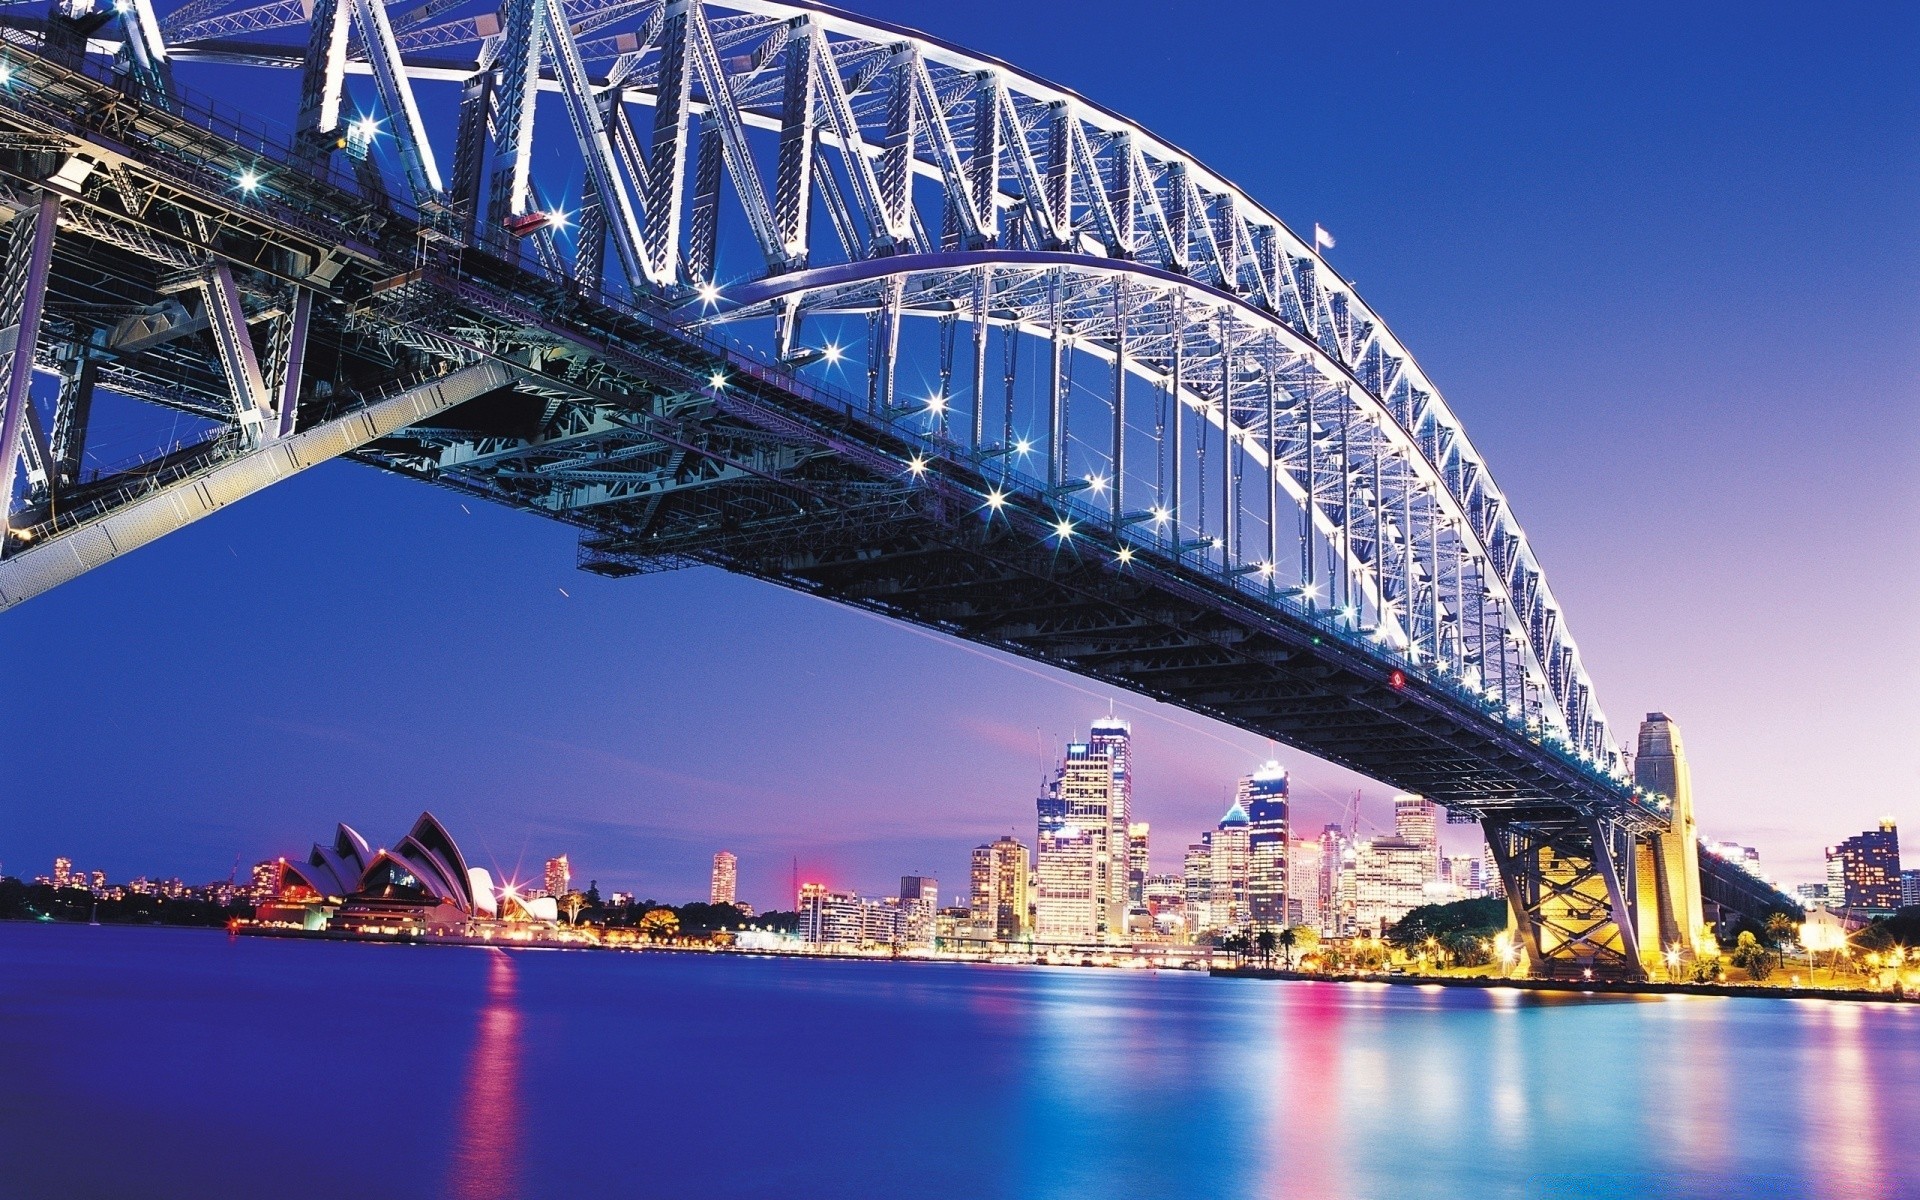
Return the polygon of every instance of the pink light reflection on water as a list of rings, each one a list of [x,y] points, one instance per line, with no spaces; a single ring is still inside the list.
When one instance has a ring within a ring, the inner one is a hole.
[[[479,1014],[476,1036],[457,1110],[455,1140],[446,1193],[456,1200],[513,1200],[520,1195],[523,1124],[520,1099],[521,1017],[516,994],[516,968],[510,952],[491,948],[485,1002]]]
[[[1342,1164],[1345,1142],[1342,1114],[1342,985],[1327,983],[1289,984],[1287,1002],[1274,1006],[1280,1020],[1270,1084],[1283,1093],[1283,1102],[1271,1107],[1274,1117],[1267,1154],[1270,1175],[1262,1192],[1278,1200],[1341,1200],[1349,1191]]]

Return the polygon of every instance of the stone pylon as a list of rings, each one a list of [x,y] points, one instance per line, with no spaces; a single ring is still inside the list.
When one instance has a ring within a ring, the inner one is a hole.
[[[1670,829],[1649,839],[1650,873],[1656,892],[1653,913],[1642,907],[1643,925],[1651,925],[1657,912],[1658,949],[1678,946],[1685,960],[1713,950],[1705,925],[1701,890],[1696,827],[1693,812],[1689,771],[1679,727],[1667,714],[1654,712],[1640,725],[1634,779],[1641,788],[1668,796],[1672,803]]]

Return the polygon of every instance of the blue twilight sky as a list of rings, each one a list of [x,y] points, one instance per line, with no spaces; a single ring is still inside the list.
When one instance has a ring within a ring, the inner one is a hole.
[[[1540,551],[1616,727],[1662,708],[1683,723],[1705,832],[1752,843],[1787,882],[1816,877],[1821,846],[1888,814],[1920,823],[1920,567],[1920,10],[1910,5],[1396,5],[1024,3],[867,3],[852,6],[1003,58],[1128,114],[1235,180],[1301,230],[1321,222],[1340,239],[1331,256],[1423,361],[1490,460]],[[0,867],[44,873],[56,852],[110,872],[224,876],[233,860],[300,851],[344,817],[377,842],[395,840],[422,807],[441,814],[474,862],[530,874],[548,853],[570,852],[581,878],[677,900],[701,894],[714,848],[740,854],[744,899],[786,904],[789,871],[878,892],[913,871],[961,887],[967,847],[1006,830],[1031,836],[1034,792],[1058,745],[1108,708],[1104,689],[817,601],[704,570],[613,583],[576,572],[566,530],[361,468],[323,467],[0,618]],[[1137,802],[1162,871],[1223,807],[1234,778],[1268,753],[1261,740],[1121,696],[1138,738]],[[1385,820],[1387,790],[1287,751],[1302,826],[1333,820],[1340,793],[1362,786],[1369,820]]]

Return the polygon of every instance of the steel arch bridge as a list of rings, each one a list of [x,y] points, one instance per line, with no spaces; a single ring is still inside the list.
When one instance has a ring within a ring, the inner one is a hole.
[[[16,604],[318,461],[343,456],[576,525],[582,568],[617,577],[703,562],[827,596],[1104,680],[1287,742],[1484,821],[1535,969],[1626,974],[1698,925],[1658,888],[1660,854],[1690,817],[1633,785],[1562,612],[1509,502],[1436,386],[1355,290],[1264,206],[1174,145],[1090,100],[957,46],[819,5],[748,0],[373,0],[192,0],[161,16],[148,0],[59,0],[46,16],[17,5],[0,12],[0,205],[13,214],[0,291],[5,340],[0,608]],[[195,431],[112,462],[98,430],[135,428],[144,413]],[[254,109],[238,113],[190,85],[243,67]]]

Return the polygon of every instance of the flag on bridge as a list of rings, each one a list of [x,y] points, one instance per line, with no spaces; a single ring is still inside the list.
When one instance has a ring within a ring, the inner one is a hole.
[[[1336,244],[1333,236],[1316,222],[1314,230],[1315,247],[1316,251],[1333,248]]]

